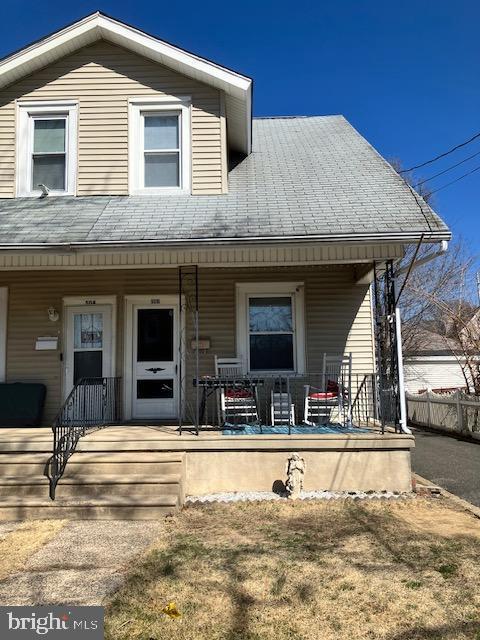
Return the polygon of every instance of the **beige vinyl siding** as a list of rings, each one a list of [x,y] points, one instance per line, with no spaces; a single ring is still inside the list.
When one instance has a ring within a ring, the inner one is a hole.
[[[263,282],[296,281],[305,283],[305,309],[307,372],[321,372],[321,359],[324,351],[332,354],[352,351],[354,371],[359,373],[372,372],[374,364],[371,311],[368,285],[354,285],[354,270],[353,266],[278,268],[245,268],[241,269],[215,268],[201,269],[199,273],[200,293],[200,337],[210,339],[211,349],[200,356],[200,374],[213,373],[214,355],[231,356],[236,354],[236,309],[235,284],[241,282]],[[178,294],[178,270],[165,268],[142,270],[64,271],[6,272],[0,273],[0,286],[9,286],[7,354],[7,381],[31,381],[44,382],[48,388],[45,416],[46,423],[51,421],[61,404],[63,371],[60,356],[63,350],[63,316],[58,323],[50,323],[46,312],[51,305],[61,312],[64,296],[117,295],[117,334],[116,357],[117,375],[123,375],[124,313],[124,296],[129,294],[164,295]],[[34,351],[36,337],[59,335],[59,351]],[[193,336],[191,326],[187,326],[187,345]],[[193,378],[193,371],[188,370],[187,379]]]
[[[191,117],[192,175],[192,194],[218,194],[225,191],[226,141],[222,141],[221,95],[218,90],[179,74],[117,46],[100,41],[75,53],[16,83],[0,92],[0,197],[15,197],[15,101],[74,99],[79,100],[77,194],[81,196],[90,195],[128,195],[128,101],[129,97],[163,95],[192,97]]]

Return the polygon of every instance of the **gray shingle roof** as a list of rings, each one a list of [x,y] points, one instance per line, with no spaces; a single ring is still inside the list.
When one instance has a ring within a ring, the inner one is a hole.
[[[257,239],[276,240],[341,239],[354,234],[366,238],[413,238],[425,233],[432,238],[448,238],[448,229],[439,217],[419,198],[422,210],[410,190],[399,176],[342,116],[253,119],[254,152],[229,173],[229,194],[208,196],[172,195],[158,196],[58,197],[0,200],[0,245],[11,244],[114,243],[151,241],[161,243],[192,241],[236,241]]]

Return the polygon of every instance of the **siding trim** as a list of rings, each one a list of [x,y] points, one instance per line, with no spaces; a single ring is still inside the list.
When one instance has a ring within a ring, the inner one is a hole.
[[[185,264],[197,264],[203,267],[234,267],[287,265],[292,266],[330,264],[354,264],[379,260],[394,259],[403,257],[403,245],[327,245],[316,245],[260,247],[192,249],[176,249],[131,251],[66,252],[62,253],[38,252],[0,252],[0,271],[31,270],[123,269],[154,268],[163,267],[170,268]]]

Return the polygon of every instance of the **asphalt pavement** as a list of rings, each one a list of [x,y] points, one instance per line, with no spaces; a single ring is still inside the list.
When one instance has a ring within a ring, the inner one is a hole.
[[[460,440],[453,437],[415,428],[412,428],[416,441],[416,445],[412,452],[412,467],[414,472],[473,504],[480,507],[480,443]]]

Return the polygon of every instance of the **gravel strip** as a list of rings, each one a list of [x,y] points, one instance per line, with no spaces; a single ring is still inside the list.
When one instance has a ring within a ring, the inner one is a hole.
[[[298,500],[344,500],[348,499],[359,500],[400,499],[405,499],[414,497],[414,493],[399,493],[387,491],[365,492],[343,492],[321,491],[305,491],[300,493]],[[272,492],[225,492],[221,493],[214,493],[201,496],[187,496],[186,503],[240,502],[261,501],[279,501],[290,500],[286,495],[282,495]]]

